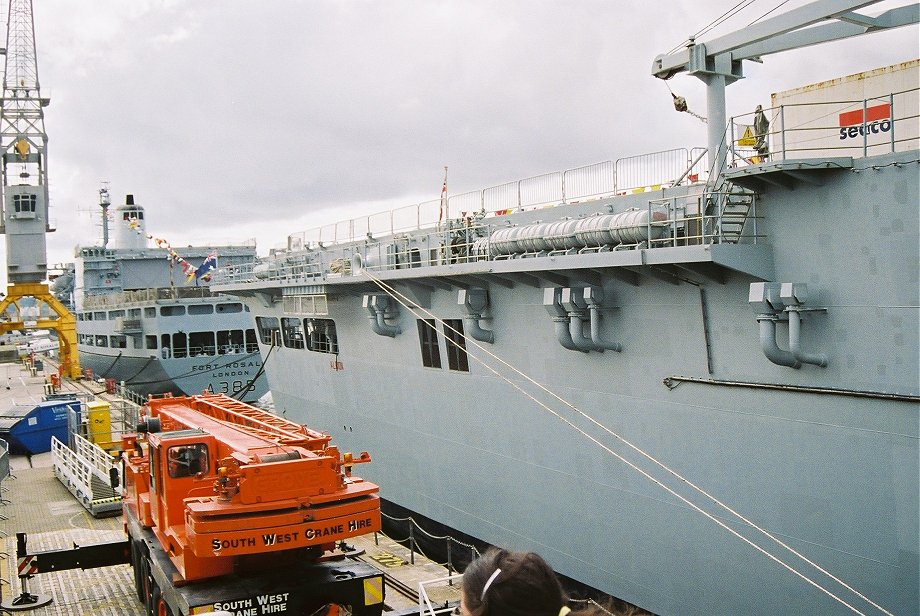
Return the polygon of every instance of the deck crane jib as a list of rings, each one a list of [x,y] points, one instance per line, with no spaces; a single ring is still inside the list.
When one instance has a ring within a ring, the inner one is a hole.
[[[856,11],[877,4],[880,0],[818,0],[777,16],[751,24],[742,29],[705,42],[697,42],[691,37],[684,46],[654,59],[651,72],[653,76],[666,80],[683,71],[697,77],[707,85],[707,121],[708,147],[715,177],[724,170],[726,157],[726,114],[725,87],[743,78],[743,60],[759,61],[764,56],[865,34],[869,34],[920,22],[920,4],[914,3],[889,9],[874,18]]]

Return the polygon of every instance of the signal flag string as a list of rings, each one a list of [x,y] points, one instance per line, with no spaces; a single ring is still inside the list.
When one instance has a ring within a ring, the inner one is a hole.
[[[484,353],[516,373],[587,420],[632,449],[768,538],[793,554],[888,616],[895,615],[764,529],[663,463],[532,378],[490,351],[473,339],[460,332],[426,309],[418,307],[419,311],[472,344]],[[832,592],[730,527],[631,462],[551,408],[489,365],[480,357],[466,353],[496,376],[610,454],[685,504],[780,565],[855,613],[865,616],[861,611]],[[420,317],[405,295],[372,274],[366,269],[362,269],[362,273],[415,316]],[[437,328],[423,318],[427,325],[437,332]],[[448,340],[459,348],[458,343]]]

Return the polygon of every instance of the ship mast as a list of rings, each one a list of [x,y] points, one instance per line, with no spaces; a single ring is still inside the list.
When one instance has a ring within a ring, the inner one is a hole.
[[[31,0],[9,0],[6,47],[0,51],[5,56],[2,98],[0,102],[0,186],[2,190],[0,201],[0,233],[6,234],[8,287],[6,296],[0,303],[0,333],[31,328],[55,329],[58,333],[60,357],[64,371],[71,378],[79,377],[80,369],[77,351],[75,318],[50,292],[46,279],[47,275],[46,233],[53,231],[49,219],[49,201],[47,177],[47,136],[44,125],[44,109],[51,101],[40,95],[32,4]],[[31,297],[48,305],[58,318],[40,318],[27,327],[19,316],[7,320],[3,315],[8,307],[24,297]]]
[[[700,78],[707,87],[708,147],[714,176],[718,176],[724,169],[726,157],[726,113],[725,88],[743,77],[742,60],[758,60],[763,56],[813,45],[876,32],[920,22],[920,7],[917,3],[888,10],[874,18],[854,12],[881,0],[819,0],[783,14],[757,23],[705,43],[697,43],[691,38],[686,47],[676,52],[657,56],[653,63],[652,74],[660,79],[668,79],[681,71]]]

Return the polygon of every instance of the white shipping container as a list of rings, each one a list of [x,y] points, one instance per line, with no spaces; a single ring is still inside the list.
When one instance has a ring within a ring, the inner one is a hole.
[[[920,148],[920,96],[920,59],[894,65],[772,94],[770,138],[773,160],[835,156],[859,157]]]

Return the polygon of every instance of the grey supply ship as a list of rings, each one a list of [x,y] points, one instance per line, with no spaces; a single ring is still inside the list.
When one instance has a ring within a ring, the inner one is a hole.
[[[253,265],[220,269],[215,287],[239,296],[253,312],[277,411],[300,422],[323,422],[344,447],[370,450],[376,462],[367,472],[385,501],[489,543],[539,551],[564,575],[660,614],[918,614],[918,564],[918,405],[918,227],[918,63],[910,62],[881,71],[884,80],[861,75],[839,81],[840,87],[784,106],[785,94],[775,95],[775,107],[719,121],[718,104],[709,109],[716,147],[655,153],[549,174],[288,236],[288,245]],[[684,49],[690,60],[677,70],[659,62],[655,73],[687,70],[722,83],[737,78],[740,64],[707,57],[706,44]],[[752,27],[779,28],[785,14]],[[757,45],[788,42],[779,31]]]
[[[208,282],[195,277],[191,284],[176,259],[198,265],[217,253],[220,264],[237,265],[252,263],[256,255],[255,244],[173,248],[148,246],[144,208],[127,195],[126,203],[115,208],[112,244],[108,246],[108,190],[100,190],[103,211],[103,245],[76,248],[71,291],[65,285],[55,291],[66,297],[72,293],[77,325],[80,365],[95,377],[113,379],[137,394],[166,393],[193,395],[206,391],[225,393],[247,401],[256,401],[268,391],[250,309],[235,297],[212,293]]]

